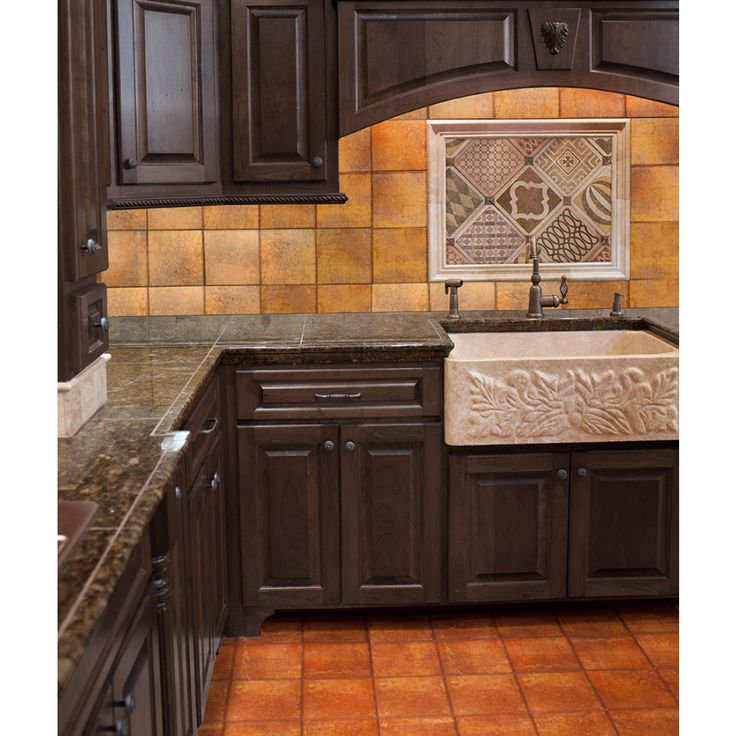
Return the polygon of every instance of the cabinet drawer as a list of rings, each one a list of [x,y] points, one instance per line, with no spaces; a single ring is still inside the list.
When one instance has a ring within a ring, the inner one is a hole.
[[[195,407],[183,428],[193,434],[189,454],[189,477],[194,478],[198,472],[209,451],[216,440],[221,423],[221,417],[219,391],[219,377],[215,375],[207,387],[203,396]]]
[[[441,412],[441,371],[439,367],[410,366],[397,368],[382,367],[360,368],[268,369],[239,371],[236,375],[238,418],[243,420],[264,419],[346,418],[422,416],[439,416]]]

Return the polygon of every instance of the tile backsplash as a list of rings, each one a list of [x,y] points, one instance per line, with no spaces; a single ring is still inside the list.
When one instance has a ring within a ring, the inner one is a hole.
[[[340,139],[340,187],[350,198],[346,205],[300,205],[220,206],[108,212],[110,267],[101,277],[107,285],[110,315],[374,311],[447,309],[442,283],[428,283],[426,119],[505,119],[631,117],[631,276],[629,281],[570,281],[570,307],[608,307],[614,291],[622,292],[630,307],[678,305],[678,108],[643,99],[593,90],[547,88],[504,91],[473,96],[422,108]],[[528,295],[528,282],[466,282],[460,293],[461,309],[525,308]]]

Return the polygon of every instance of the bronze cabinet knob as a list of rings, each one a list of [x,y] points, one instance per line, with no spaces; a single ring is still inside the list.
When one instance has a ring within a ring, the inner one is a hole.
[[[323,446],[326,452],[331,452],[334,450],[335,445],[333,441],[329,440],[325,441]]]
[[[138,166],[138,162],[135,158],[130,158],[126,160],[125,164],[128,169],[136,169]]]
[[[577,476],[581,478],[585,478],[588,476],[588,472],[586,468],[582,467],[579,467],[576,472]]]
[[[215,472],[210,482],[210,486],[213,491],[218,489],[220,482],[221,479],[219,473]]]
[[[356,445],[355,443],[351,441],[347,441],[345,444],[345,450],[348,452],[352,452],[356,449]]]
[[[316,156],[311,159],[311,165],[316,168],[321,168],[324,164],[324,160],[321,156]]]
[[[95,254],[95,252],[99,251],[102,247],[95,239],[90,237],[80,248],[83,252],[84,251],[91,256]]]
[[[564,469],[559,469],[556,474],[558,479],[562,480],[566,480],[568,477],[568,472]]]

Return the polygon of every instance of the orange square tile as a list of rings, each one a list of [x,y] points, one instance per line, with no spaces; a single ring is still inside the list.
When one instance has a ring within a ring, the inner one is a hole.
[[[624,280],[614,281],[579,281],[570,279],[568,282],[569,288],[568,298],[570,303],[564,309],[597,308],[611,308],[614,294],[616,292],[623,294],[622,302],[624,307],[628,307],[629,282]],[[549,293],[555,293],[556,287],[552,281],[549,288]]]
[[[450,718],[436,717],[432,718],[388,718],[380,720],[380,730],[381,736],[456,736],[454,720]]]
[[[652,633],[675,633],[679,631],[679,613],[673,604],[665,603],[641,603],[627,606],[622,606],[617,609],[619,614],[629,629],[634,635]]]
[[[223,736],[224,732],[224,724],[217,722],[210,723],[203,723],[198,731],[197,736]]]
[[[227,642],[231,640],[223,640],[221,644],[220,651],[216,658],[212,678],[214,680],[231,680],[235,658],[235,644]]]
[[[225,724],[224,736],[302,736],[301,722],[297,721],[260,721],[258,722],[236,721]],[[196,736],[202,736],[201,729]]]
[[[371,249],[372,231],[368,228],[347,228],[343,229],[321,229],[316,231],[317,277],[318,284],[341,284],[370,283],[372,274],[372,253]]]
[[[302,694],[302,681],[298,679],[291,680],[232,680],[226,715],[226,721],[245,721],[298,720],[301,716]]]
[[[346,615],[314,614],[304,618],[304,632],[303,637],[305,642],[360,642],[367,641],[367,635],[364,616]]]
[[[259,209],[257,205],[225,205],[221,206],[203,206],[203,220],[205,229],[222,230],[232,229],[241,230],[259,229]]]
[[[619,736],[676,736],[679,732],[679,718],[677,710],[670,709],[666,710],[651,710],[611,711],[610,715],[617,728]]]
[[[297,229],[314,228],[316,223],[316,207],[312,204],[302,204],[292,205],[281,204],[277,205],[260,205],[260,229]]]
[[[600,90],[572,88],[560,88],[560,118],[625,117],[625,97],[621,94]]]
[[[614,669],[650,669],[650,664],[633,638],[628,635],[618,637],[571,639],[574,648],[584,668],[591,670]]]
[[[442,674],[439,660],[434,642],[419,642],[374,642],[371,647],[371,653],[374,677],[429,676]]]
[[[669,690],[653,670],[646,670],[602,671],[590,670],[588,676],[604,704],[608,709],[675,707],[676,702]]]
[[[495,282],[473,282],[465,281],[459,293],[460,311],[479,310],[495,310],[496,290]],[[449,296],[444,293],[444,282],[431,282],[430,287],[430,311],[448,312],[449,307]]]
[[[554,87],[546,88],[513,89],[494,92],[494,115],[496,119],[556,118],[560,116],[559,89]]]
[[[679,220],[679,166],[633,166],[631,170],[631,222],[673,222]]]
[[[429,118],[436,119],[487,119],[494,118],[493,93],[484,93],[453,99],[430,106],[428,112]]]
[[[347,285],[318,285],[317,290],[317,311],[323,313],[372,312],[372,289],[370,284],[349,284]]]
[[[107,292],[108,312],[109,316],[146,316],[148,313],[148,289],[144,287],[108,288]]]
[[[148,252],[147,239],[148,235],[146,231],[128,231],[113,231],[108,233],[109,267],[104,273],[104,281],[109,287],[148,286]]]
[[[639,644],[649,658],[657,668],[662,667],[677,667],[679,664],[679,634],[638,634],[636,638]]]
[[[259,253],[259,234],[257,230],[205,230],[204,235],[205,269],[205,283],[209,285],[237,285],[258,284],[260,280]]]
[[[664,279],[677,277],[679,268],[679,226],[677,222],[671,223],[632,223],[630,233],[631,279]]]
[[[352,719],[348,720],[328,720],[306,721],[303,723],[304,729],[303,736],[379,736],[379,732],[378,721],[374,719]]]
[[[225,714],[228,697],[229,680],[212,680],[208,690],[204,718],[208,722],[223,722],[225,718]]]
[[[427,641],[432,639],[432,629],[427,615],[407,613],[400,613],[395,615],[388,615],[372,614],[367,617],[367,624],[370,642],[384,642]]]
[[[149,230],[179,230],[202,229],[202,207],[175,207],[173,208],[162,208],[148,209],[147,214],[147,225]]]
[[[107,210],[107,227],[108,231],[128,230],[147,230],[147,211],[144,209],[135,209],[131,210]]]
[[[458,717],[456,720],[459,736],[536,736],[536,731],[530,716],[518,714],[498,714],[496,715],[472,716]]]
[[[500,281],[495,283],[496,303],[496,309],[503,310],[527,310],[529,302],[529,283],[516,281]]]
[[[371,660],[367,642],[359,643],[321,643],[305,643],[304,648],[304,677],[318,678],[371,677]]]
[[[498,633],[493,620],[490,614],[474,613],[441,613],[432,615],[431,620],[435,638],[441,641],[463,640],[497,638]]]
[[[503,638],[552,637],[562,636],[562,632],[559,626],[555,615],[552,611],[544,610],[531,611],[527,609],[511,609],[502,611],[497,611],[494,615],[496,627]]]
[[[197,315],[204,314],[204,286],[176,286],[174,287],[152,287],[148,289],[149,314],[153,316],[164,315]]]
[[[424,283],[406,283],[402,284],[372,284],[372,307],[374,312],[423,311],[428,310],[428,285]]]
[[[451,714],[447,693],[441,677],[401,677],[397,678],[375,678],[375,684],[379,718],[402,717],[450,716]]]
[[[316,254],[314,230],[260,230],[260,263],[262,284],[316,284]]]
[[[643,98],[626,95],[626,116],[631,118],[640,117],[679,117],[679,107]]]
[[[297,643],[302,641],[302,637],[303,625],[301,617],[285,614],[281,614],[266,619],[261,628],[261,636],[249,639],[247,640],[253,643]]]
[[[675,307],[679,305],[679,283],[678,278],[672,279],[653,279],[641,280],[637,279],[630,282],[630,296],[629,303],[631,307]]]
[[[260,310],[260,286],[205,286],[205,314],[258,314]]]
[[[316,309],[316,287],[303,285],[266,285],[261,287],[261,313],[265,314],[274,313],[288,313],[293,314],[314,313]]]
[[[510,674],[497,674],[493,675],[447,676],[446,680],[453,709],[455,716],[472,715],[481,715],[501,713],[526,713],[526,708],[514,676]]]
[[[304,680],[304,719],[371,718],[376,717],[373,681],[369,678]]]
[[[428,115],[427,107],[422,107],[394,117],[390,120],[419,120],[426,119]]]
[[[669,687],[675,696],[675,697],[679,697],[679,667],[674,667],[665,666],[657,668],[660,676]]]
[[[423,170],[427,169],[426,136],[426,124],[423,120],[413,121],[408,120],[398,121],[389,120],[373,125],[371,130],[372,171],[400,171]]]
[[[610,609],[586,608],[565,608],[557,611],[557,618],[565,634],[571,637],[581,638],[586,637],[602,637],[624,635],[628,632],[623,623],[614,610]]]
[[[541,713],[561,713],[575,711],[597,710],[601,707],[598,699],[586,677],[582,672],[557,672],[553,673],[519,674],[519,681],[530,710],[534,716]]]
[[[538,637],[534,638],[506,638],[504,642],[514,670],[518,672],[558,672],[566,670],[578,670],[580,667],[574,652],[566,638],[562,637]]]
[[[371,132],[370,128],[365,128],[360,130],[339,139],[339,165],[340,173],[365,172],[371,172]]]
[[[616,736],[616,731],[605,713],[597,711],[586,713],[565,713],[541,714],[534,716],[539,736]]]
[[[333,204],[317,205],[317,228],[372,227],[372,185],[370,173],[347,173],[340,176],[340,188],[348,197],[348,201],[344,204]]]
[[[425,172],[393,172],[372,174],[373,190],[373,227],[378,228],[427,227],[427,185]]]
[[[631,120],[631,165],[646,165],[677,164],[679,160],[679,118],[636,118]]]
[[[378,283],[394,283],[427,281],[427,259],[428,255],[427,236],[427,230],[423,228],[395,228],[393,229],[377,229],[373,231],[373,282]]]
[[[200,285],[204,283],[204,268],[202,232],[198,230],[171,231],[161,230],[148,232],[148,242],[149,284],[153,286],[185,286]]]
[[[511,672],[511,667],[502,642],[498,639],[476,639],[467,641],[444,641],[437,643],[445,674],[450,675],[461,675],[507,673]]]
[[[248,679],[257,680],[298,678],[302,676],[302,643],[253,643],[246,638],[237,644],[233,674],[233,679]]]

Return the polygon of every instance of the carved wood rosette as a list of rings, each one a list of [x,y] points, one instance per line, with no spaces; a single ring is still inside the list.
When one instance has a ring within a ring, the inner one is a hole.
[[[543,23],[541,30],[545,44],[549,51],[553,55],[558,55],[567,42],[569,33],[569,28],[566,22],[548,22]]]
[[[530,32],[533,43],[537,67],[539,71],[547,70],[568,71],[573,69],[577,44],[577,39],[580,22],[580,8],[532,8],[528,10]]]

